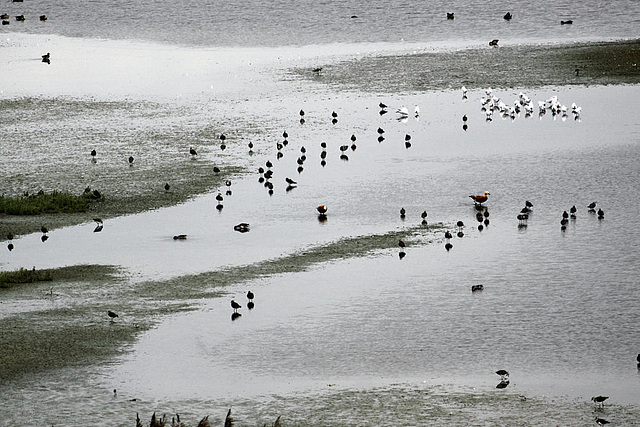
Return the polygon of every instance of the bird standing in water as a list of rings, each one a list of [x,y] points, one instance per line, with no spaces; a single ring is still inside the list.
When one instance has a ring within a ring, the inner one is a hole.
[[[470,195],[469,197],[473,199],[475,203],[480,205],[481,204],[487,201],[490,194],[488,191],[485,191],[484,194],[480,195]]]
[[[610,397],[606,396],[595,396],[590,399],[597,404],[597,405],[604,406],[604,401],[608,399]]]
[[[234,310],[234,313],[237,313],[237,310],[242,306],[233,300],[231,300],[231,306]]]

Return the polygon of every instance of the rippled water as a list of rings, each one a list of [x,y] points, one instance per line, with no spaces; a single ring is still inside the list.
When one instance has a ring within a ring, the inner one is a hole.
[[[574,2],[537,2],[515,1],[508,4],[498,1],[452,3],[443,1],[425,2],[418,5],[411,2],[361,1],[272,1],[254,0],[240,4],[216,0],[196,2],[180,1],[171,2],[155,1],[114,3],[102,0],[91,2],[90,6],[79,0],[53,3],[40,0],[34,0],[23,3],[7,3],[2,11],[12,15],[11,25],[1,27],[0,31],[23,31],[35,33],[52,33],[75,37],[82,37],[149,40],[173,44],[220,46],[267,46],[373,42],[471,41],[484,41],[493,39],[534,40],[638,37],[640,4],[632,0],[608,2],[604,12],[600,1],[593,0]],[[25,14],[27,20],[22,23],[13,21],[13,15]],[[514,16],[510,22],[501,18],[508,10]],[[453,22],[446,19],[446,12],[456,13]],[[560,20],[573,20],[575,24],[560,26]],[[50,19],[43,23],[38,20],[40,14],[46,14]]]

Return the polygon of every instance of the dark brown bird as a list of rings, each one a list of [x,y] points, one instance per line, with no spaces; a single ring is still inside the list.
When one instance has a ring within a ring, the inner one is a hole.
[[[247,297],[251,302],[254,298],[254,293],[252,291],[248,291],[247,293]]]
[[[170,187],[170,184],[169,183],[165,183],[164,188],[166,191],[169,191]]]
[[[318,213],[322,214],[322,215],[326,214],[327,210],[327,209],[326,205],[319,205],[317,208]]]
[[[190,149],[190,154],[193,156],[197,156],[198,153],[197,152],[192,146]]]
[[[108,317],[113,321],[115,318],[120,317],[116,313],[110,310],[108,310],[107,315],[108,313]]]

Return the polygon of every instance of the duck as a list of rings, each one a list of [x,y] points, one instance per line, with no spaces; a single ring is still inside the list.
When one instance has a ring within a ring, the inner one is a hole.
[[[483,195],[470,195],[469,197],[473,199],[475,203],[480,204],[481,204],[487,201],[490,194],[488,191],[485,191]]]
[[[453,20],[454,18],[454,13],[447,13],[447,19],[449,20]]]
[[[510,12],[507,12],[503,17],[504,20],[511,20],[513,16],[512,15]]]
[[[497,47],[498,45],[499,39],[494,39],[489,42],[489,46],[492,46]]]

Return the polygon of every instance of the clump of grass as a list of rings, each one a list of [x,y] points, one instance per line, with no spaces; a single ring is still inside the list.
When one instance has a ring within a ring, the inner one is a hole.
[[[24,268],[10,272],[0,272],[0,288],[8,288],[15,284],[19,284],[53,280],[52,278],[51,271],[47,270],[36,270],[35,266],[31,271]]]
[[[9,215],[33,215],[57,213],[67,213],[84,212],[88,210],[92,202],[103,200],[103,196],[96,190],[87,189],[84,193],[78,196],[63,192],[54,191],[48,194],[43,191],[30,195],[25,193],[23,196],[15,197],[10,197],[0,196],[0,212]]]

